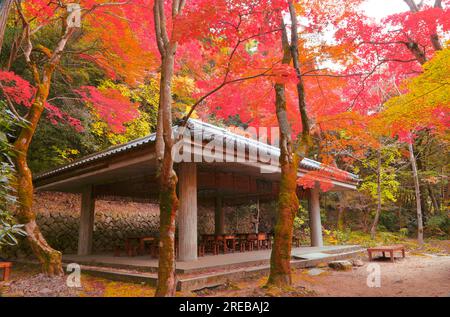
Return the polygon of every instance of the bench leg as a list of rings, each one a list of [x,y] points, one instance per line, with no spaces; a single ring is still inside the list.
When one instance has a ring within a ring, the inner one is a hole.
[[[405,249],[402,249],[402,257],[405,258]]]
[[[391,262],[394,262],[394,251],[390,251]]]
[[[372,261],[372,255],[371,251],[368,251],[369,262],[370,261]]]
[[[9,280],[10,272],[10,267],[6,267],[4,268],[3,269],[2,280],[0,281],[5,281],[5,282]]]

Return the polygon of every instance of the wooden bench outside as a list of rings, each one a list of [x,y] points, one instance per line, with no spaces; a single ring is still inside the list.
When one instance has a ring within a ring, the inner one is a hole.
[[[391,262],[394,262],[394,252],[402,252],[402,257],[405,258],[405,247],[402,245],[392,245],[388,246],[383,246],[367,248],[368,253],[369,261],[372,261],[374,252],[381,252],[383,256],[383,258],[386,257],[386,253],[389,253],[390,255]]]
[[[0,281],[7,281],[9,280],[10,272],[12,266],[12,262],[0,262],[0,269],[3,269],[2,279]]]

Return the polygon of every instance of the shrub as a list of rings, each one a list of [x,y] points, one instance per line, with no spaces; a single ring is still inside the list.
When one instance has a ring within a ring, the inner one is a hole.
[[[450,221],[449,216],[443,213],[441,214],[434,215],[430,217],[429,217],[427,222],[425,228],[427,235],[431,236],[435,236],[444,238],[449,236],[450,234]]]
[[[18,124],[22,124],[6,107],[4,102],[0,101],[0,248],[5,245],[13,245],[17,244],[16,235],[25,235],[25,233],[22,229],[23,226],[15,223],[10,211],[16,203],[15,191],[12,185],[15,179],[14,176],[14,165],[12,161],[13,154],[13,150],[8,140],[8,135]]]

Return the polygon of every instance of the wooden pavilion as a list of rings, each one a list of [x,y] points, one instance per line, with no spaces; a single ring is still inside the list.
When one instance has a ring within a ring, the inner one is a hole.
[[[197,208],[198,200],[215,200],[215,230],[217,234],[224,234],[224,212],[222,206],[224,200],[239,204],[256,198],[262,202],[276,199],[279,186],[280,170],[278,165],[279,149],[264,143],[231,132],[222,128],[196,120],[190,119],[185,129],[175,126],[174,131],[175,135],[184,134],[177,144],[175,168],[179,177],[178,192],[180,203],[178,215],[178,261],[193,261],[197,259]],[[155,133],[151,135],[84,157],[71,163],[37,175],[34,179],[35,188],[40,191],[54,191],[76,193],[81,193],[82,197],[78,249],[78,255],[91,255],[94,223],[95,199],[113,196],[138,200],[158,198],[158,185],[156,177],[155,142]],[[323,179],[333,185],[331,191],[355,190],[358,180],[356,175],[325,166],[318,162],[310,159],[303,159],[298,172],[299,177],[310,171],[324,170]],[[323,246],[319,199],[320,191],[318,184],[311,189],[298,188],[298,194],[309,199],[309,208],[312,246]]]

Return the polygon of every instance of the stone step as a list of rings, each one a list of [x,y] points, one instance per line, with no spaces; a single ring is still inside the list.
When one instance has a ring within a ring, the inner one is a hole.
[[[232,270],[224,272],[218,272],[209,274],[194,276],[190,278],[180,279],[177,286],[177,290],[183,291],[186,290],[196,290],[204,288],[210,288],[225,284],[226,282],[240,279],[244,277],[249,278],[247,277],[257,276],[261,274],[268,274],[270,269],[270,265],[262,265],[258,266]],[[303,268],[314,267],[321,263],[325,263],[337,260],[347,259],[355,256],[366,250],[363,248],[360,247],[356,248],[352,248],[352,251],[336,254],[328,254],[328,256],[315,259],[298,259],[290,261],[293,268]]]

